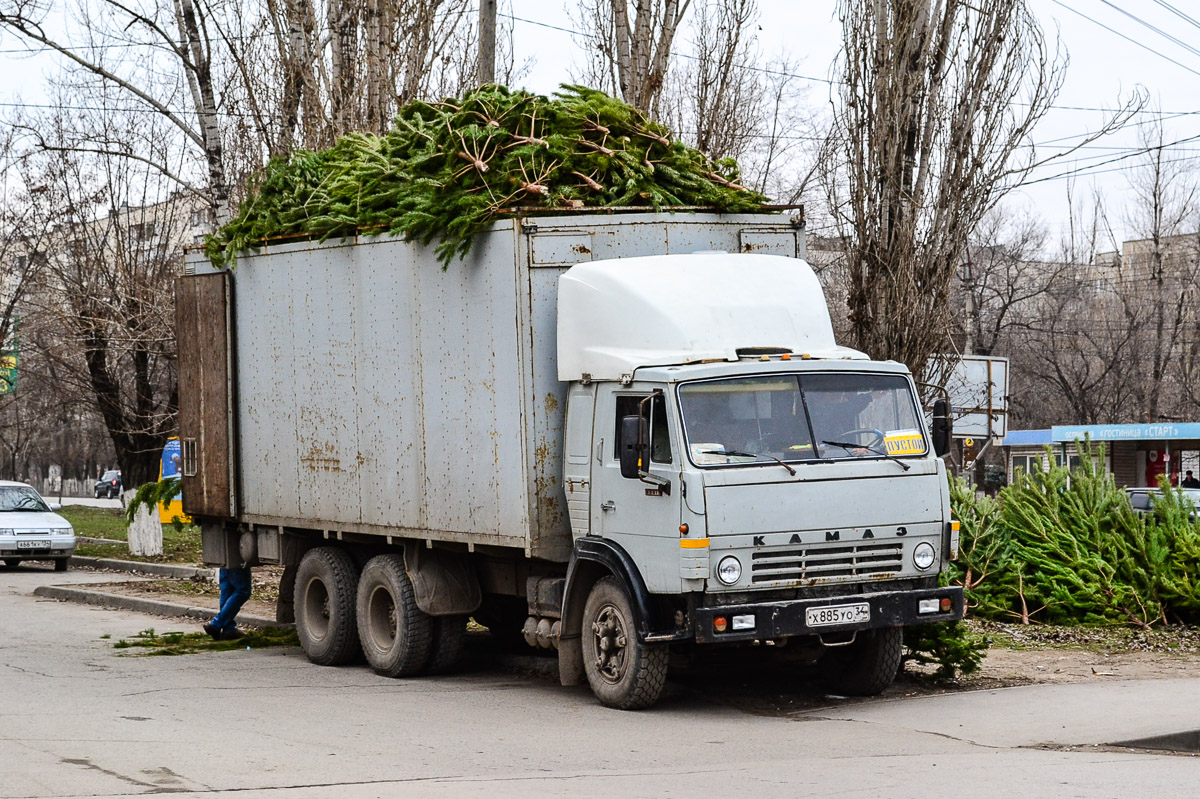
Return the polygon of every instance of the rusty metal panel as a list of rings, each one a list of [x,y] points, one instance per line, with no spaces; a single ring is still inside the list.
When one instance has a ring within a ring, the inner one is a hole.
[[[564,434],[567,399],[567,384],[557,380],[557,303],[558,279],[567,266],[530,268],[528,275],[530,361],[532,365],[532,392],[530,407],[532,456],[529,467],[533,482],[531,547],[544,553],[543,558],[564,559],[569,556],[571,540],[570,519],[562,483]]]
[[[359,491],[362,520],[365,524],[423,529],[427,528],[424,422],[424,401],[421,382],[421,337],[427,323],[423,317],[434,309],[424,305],[417,285],[421,266],[416,249],[399,243],[362,247],[351,253],[357,273],[361,308],[357,333],[357,378],[354,390],[359,410]],[[429,270],[449,279],[435,267]]]
[[[740,245],[739,252],[746,253],[776,255],[793,258],[798,257],[797,239],[798,235],[797,231],[791,230],[767,229],[744,229],[739,232]]]
[[[282,517],[299,517],[300,492],[317,488],[301,484],[296,451],[296,438],[299,421],[295,361],[306,356],[304,348],[297,349],[294,342],[293,316],[307,312],[294,306],[291,270],[295,259],[275,254],[240,258],[233,279],[239,299],[235,315],[239,425],[240,474],[243,512]]]
[[[531,487],[524,467],[529,438],[528,419],[522,390],[529,365],[522,360],[517,331],[525,319],[518,309],[523,291],[519,284],[512,228],[500,226],[479,238],[468,258],[452,263],[445,272],[438,267],[430,249],[416,248],[416,277],[421,319],[420,337],[409,357],[420,371],[425,481],[421,487],[426,505],[425,527],[435,530],[473,531],[481,536],[511,534],[529,535],[528,496]]]
[[[230,276],[224,272],[182,277],[176,280],[176,333],[179,357],[178,364],[179,418],[181,439],[189,455],[181,471],[184,511],[190,515],[232,518],[235,514],[234,452],[232,448],[232,422],[230,353]]]
[[[290,282],[293,312],[291,316],[296,409],[295,443],[299,477],[298,492],[301,517],[360,522],[358,422],[360,381],[371,378],[359,374],[356,324],[362,298],[358,264],[361,254],[356,247],[334,247],[311,251],[301,264],[294,264]],[[321,492],[308,489],[317,483],[322,486]]]
[[[588,233],[573,231],[564,231],[560,232],[548,233],[533,236],[531,263],[536,266],[551,265],[569,265],[583,261],[592,260],[591,242]]]

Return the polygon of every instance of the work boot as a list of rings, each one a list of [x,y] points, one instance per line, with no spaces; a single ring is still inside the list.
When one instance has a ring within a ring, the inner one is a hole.
[[[209,635],[214,640],[222,640],[222,632],[210,623],[204,623],[202,626],[203,631]]]
[[[220,636],[220,640],[236,640],[245,636],[244,632],[235,627],[223,631]]]

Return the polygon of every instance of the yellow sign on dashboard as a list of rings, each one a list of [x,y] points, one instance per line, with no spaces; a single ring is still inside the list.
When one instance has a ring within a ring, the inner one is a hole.
[[[887,454],[892,456],[923,454],[926,450],[925,442],[922,433],[916,430],[891,431],[883,438]]]

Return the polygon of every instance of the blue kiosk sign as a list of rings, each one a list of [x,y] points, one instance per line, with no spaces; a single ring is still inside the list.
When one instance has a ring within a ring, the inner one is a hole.
[[[1200,423],[1154,423],[1146,424],[1086,425],[1057,426],[1051,427],[1051,440],[1056,443],[1068,443],[1089,438],[1093,441],[1151,441],[1200,440]]]

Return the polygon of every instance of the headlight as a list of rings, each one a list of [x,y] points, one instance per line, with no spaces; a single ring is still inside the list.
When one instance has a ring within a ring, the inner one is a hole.
[[[716,570],[716,576],[724,585],[733,585],[739,580],[742,572],[742,567],[740,562],[735,556],[726,556],[719,561]]]
[[[13,536],[15,531],[11,528],[0,528],[0,536]]]
[[[927,570],[932,566],[935,560],[936,556],[935,548],[928,542],[922,542],[914,548],[912,557],[914,565],[921,570]]]

